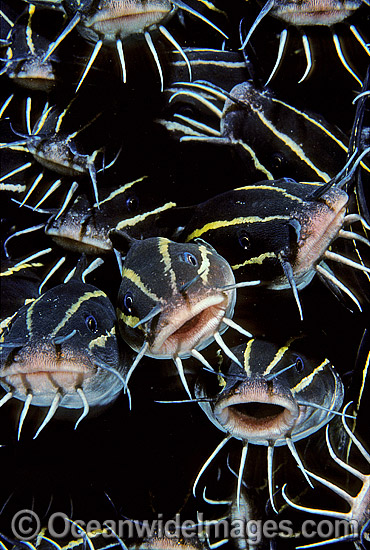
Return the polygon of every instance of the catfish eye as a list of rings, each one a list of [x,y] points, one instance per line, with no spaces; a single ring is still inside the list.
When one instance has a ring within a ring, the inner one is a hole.
[[[138,210],[139,205],[139,201],[137,197],[135,196],[130,196],[126,201],[126,206],[129,212],[134,212]]]
[[[277,170],[282,168],[285,164],[285,157],[280,153],[274,153],[272,156],[272,169],[273,169]]]
[[[187,263],[195,267],[199,266],[198,265],[198,261],[194,254],[188,252],[184,252],[183,255],[183,260]]]
[[[239,233],[238,238],[239,245],[245,250],[249,250],[251,245],[249,237],[246,231],[245,232],[244,230]]]
[[[86,317],[85,322],[86,325],[88,329],[92,332],[96,332],[98,327],[97,322],[94,316],[90,315]]]
[[[295,368],[298,373],[300,373],[302,372],[304,368],[304,364],[303,360],[299,357],[297,357],[296,360],[295,364]]]
[[[123,312],[127,315],[131,314],[133,309],[133,296],[131,292],[127,292],[124,296],[123,301]]]

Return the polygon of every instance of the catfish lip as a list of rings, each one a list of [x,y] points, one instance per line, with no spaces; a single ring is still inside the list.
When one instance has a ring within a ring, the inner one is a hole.
[[[346,2],[345,6],[340,2],[329,0],[309,0],[301,3],[291,2],[283,8],[278,7],[270,11],[274,16],[294,25],[322,25],[329,26],[342,21],[351,15],[359,7],[361,3],[356,1],[352,2]]]
[[[299,407],[289,390],[278,389],[263,379],[249,379],[241,383],[237,387],[218,399],[214,409],[214,415],[223,428],[237,438],[247,440],[251,442],[263,440],[274,440],[285,437],[291,433],[299,416]]]
[[[149,347],[150,355],[155,356],[162,355],[168,357],[180,356],[185,354],[190,355],[191,350],[212,337],[214,333],[218,330],[229,304],[229,296],[225,293],[221,292],[206,293],[205,297],[198,297],[194,296],[188,300],[181,297],[171,302],[161,313],[159,317],[158,322],[153,333],[153,340]]]
[[[320,207],[312,216],[307,218],[302,226],[302,235],[298,244],[299,248],[294,266],[294,275],[298,277],[312,269],[315,264],[319,261],[331,243],[336,237],[342,226],[348,200],[348,196],[345,192],[338,190],[334,190],[321,197],[326,201]]]
[[[172,8],[168,0],[147,2],[146,6],[136,1],[120,0],[107,0],[102,3],[101,9],[98,9],[96,13],[85,22],[86,27],[89,27],[98,32],[109,35],[113,33],[120,35],[122,30],[124,34],[129,34],[142,31],[146,27],[159,22],[170,12]]]
[[[18,360],[0,370],[0,378],[1,382],[7,384],[16,389],[19,393],[24,394],[30,390],[36,395],[51,391],[55,392],[56,388],[68,392],[74,392],[76,388],[96,374],[96,369],[87,357],[70,357],[59,359],[52,353],[46,353],[42,351],[23,353]]]

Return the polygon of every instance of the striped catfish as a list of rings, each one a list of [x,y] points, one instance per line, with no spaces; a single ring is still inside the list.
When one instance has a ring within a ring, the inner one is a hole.
[[[179,0],[149,0],[144,2],[140,0],[82,0],[53,0],[46,2],[42,0],[32,0],[32,4],[39,5],[45,5],[62,10],[68,16],[68,23],[53,43],[49,47],[43,58],[45,62],[64,39],[76,28],[85,39],[95,45],[84,70],[76,89],[78,91],[90,70],[103,45],[115,47],[120,61],[123,83],[127,80],[124,46],[129,42],[143,36],[157,67],[161,82],[161,88],[163,91],[163,73],[160,60],[152,38],[153,31],[159,31],[164,38],[179,52],[187,63],[190,73],[190,64],[181,46],[168,30],[165,25],[178,9],[191,14],[204,22],[225,38],[228,36],[202,13],[202,1],[196,0],[193,4]],[[207,11],[212,12],[220,11],[211,2],[207,2]]]
[[[242,42],[242,48],[245,48],[254,32],[266,15],[270,15],[282,21],[286,27],[280,32],[278,54],[275,63],[266,84],[270,82],[279,68],[286,52],[287,48],[289,26],[296,26],[301,33],[303,49],[306,61],[306,68],[298,83],[303,82],[311,73],[318,55],[312,55],[312,46],[308,29],[314,27],[327,27],[331,32],[334,48],[340,62],[347,72],[356,80],[358,84],[362,85],[361,78],[352,67],[351,59],[348,55],[348,48],[343,48],[337,30],[337,25],[343,23],[348,26],[354,38],[364,51],[365,55],[369,55],[365,26],[361,33],[353,21],[346,21],[352,16],[363,6],[367,6],[368,2],[364,0],[322,0],[318,2],[311,0],[267,0],[263,6]],[[358,21],[362,21],[359,14]]]
[[[67,409],[83,409],[76,425],[89,413],[90,408],[99,411],[114,401],[125,385],[124,374],[130,361],[130,352],[117,337],[115,310],[107,295],[99,289],[81,281],[76,276],[67,283],[56,286],[37,298],[32,299],[17,312],[1,336],[0,349],[0,384],[6,392],[0,402],[1,407],[13,397],[24,402],[18,428],[18,440],[30,405],[50,408],[35,435],[35,438],[51,419],[58,408]]]
[[[210,395],[203,380],[196,383],[195,393],[200,405],[210,420],[217,428],[226,433],[225,437],[203,466],[197,477],[193,489],[194,493],[201,476],[213,458],[232,437],[242,441],[243,448],[238,477],[238,502],[241,494],[242,480],[249,444],[268,446],[268,484],[271,502],[275,510],[273,495],[273,457],[274,447],[287,445],[299,467],[308,479],[301,460],[293,442],[308,437],[329,422],[342,405],[344,391],[341,379],[329,360],[321,352],[317,353],[313,352],[308,339],[292,337],[281,346],[264,340],[253,339],[232,349],[239,363],[231,361],[224,372],[219,375],[221,389],[217,395]]]
[[[262,179],[276,179],[282,177],[289,177],[309,182],[328,182],[345,165],[349,140],[346,135],[319,115],[300,109],[283,101],[267,90],[261,90],[249,82],[238,83],[229,91],[206,81],[199,81],[190,83],[183,82],[175,83],[171,88],[172,93],[169,99],[164,114],[158,121],[183,142],[200,142],[232,147],[245,165],[245,172],[247,181],[258,181]],[[187,106],[194,112],[194,116],[185,116],[182,112]]]
[[[191,396],[184,374],[182,359],[193,356],[210,369],[211,367],[199,351],[203,349],[215,340],[224,349],[226,354],[231,352],[220,336],[229,326],[250,337],[249,333],[231,320],[236,299],[236,285],[232,270],[226,260],[222,257],[208,244],[200,240],[191,244],[178,243],[162,237],[137,240],[113,231],[112,237],[115,247],[125,246],[129,248],[123,263],[122,278],[117,303],[117,316],[121,336],[138,354],[126,378],[126,383],[143,355],[161,359],[173,359],[187,393]],[[257,283],[253,281],[246,286]]]
[[[184,217],[189,216],[178,238],[188,243],[197,238],[204,239],[226,258],[231,265],[237,281],[258,279],[269,288],[277,290],[288,288],[292,289],[302,318],[302,313],[297,291],[308,285],[316,273],[333,287],[347,294],[361,311],[362,295],[357,296],[337,278],[324,262],[341,263],[369,274],[370,268],[328,249],[336,238],[357,239],[368,245],[367,239],[361,235],[345,230],[346,225],[358,221],[366,222],[357,214],[346,214],[348,199],[347,193],[335,186],[323,190],[316,184],[301,183],[287,178],[273,181],[267,180],[256,184],[248,185],[217,195],[192,209],[184,210]],[[315,198],[316,190],[322,191],[320,198]]]

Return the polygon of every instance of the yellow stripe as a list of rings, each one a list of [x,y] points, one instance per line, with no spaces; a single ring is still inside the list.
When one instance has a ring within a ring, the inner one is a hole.
[[[348,147],[339,139],[335,136],[322,124],[317,120],[316,120],[311,117],[306,113],[295,108],[291,105],[287,104],[280,100],[274,98],[270,98],[272,102],[274,102],[284,106],[285,107],[298,114],[319,128],[335,142],[336,142],[343,151],[348,152]]]
[[[119,188],[114,191],[105,199],[99,202],[100,206],[105,203],[110,201],[116,197],[117,196],[123,193],[137,183],[141,182],[142,181],[148,177],[144,176],[134,181],[128,183]],[[93,206],[97,206],[96,202]]]
[[[161,262],[163,262],[165,267],[164,268],[164,275],[168,272],[170,273],[170,283],[172,291],[175,295],[176,291],[177,293],[176,275],[172,267],[172,262],[169,250],[170,240],[163,238],[158,238],[158,245],[159,251],[161,258]]]
[[[356,414],[357,414],[360,407],[361,401],[367,377],[370,361],[370,352],[369,352],[366,359],[365,366],[362,373],[362,382],[356,406]]]
[[[100,347],[104,347],[108,339],[109,339],[116,334],[115,326],[114,325],[110,332],[107,331],[105,335],[102,335],[96,338],[89,343],[89,349],[91,349],[96,346]]]
[[[26,29],[26,40],[31,53],[35,56],[35,48],[33,43],[32,34],[32,17],[35,11],[35,5],[30,4],[32,5],[29,5],[29,14],[28,21]]]
[[[8,268],[6,271],[0,273],[0,276],[7,276],[12,275],[17,272],[34,267],[41,267],[45,264],[39,263],[24,263],[26,264],[21,264],[16,267],[16,266]]]
[[[122,278],[125,278],[133,282],[143,293],[154,301],[163,303],[163,299],[159,297],[154,293],[150,291],[147,287],[141,280],[138,274],[131,269],[129,268],[124,268],[122,274]]]
[[[118,309],[117,312],[118,319],[123,321],[124,324],[131,328],[133,328],[136,324],[140,322],[140,319],[137,317],[129,315],[125,315],[122,311]],[[143,327],[140,325],[138,328],[142,329]]]
[[[117,224],[116,229],[119,230],[125,227],[133,226],[137,224],[139,222],[143,221],[148,217],[159,213],[169,209],[173,207],[176,207],[176,203],[170,202],[164,205],[153,210],[122,221]]]
[[[273,252],[267,252],[255,257],[249,259],[240,264],[232,265],[231,267],[234,271],[243,267],[247,265],[254,265],[258,264],[261,265],[266,259],[275,258],[278,256]]]
[[[291,389],[291,391],[293,395],[299,392],[304,389],[308,386],[310,385],[317,373],[318,373],[324,369],[326,365],[330,364],[330,363],[329,359],[325,359],[320,365],[313,370],[311,374],[302,379],[295,387]]]
[[[43,297],[44,296],[41,296],[35,300],[31,305],[27,311],[26,318],[26,326],[30,337],[32,334],[32,315],[34,307]]]
[[[241,140],[237,140],[236,143],[242,146],[250,155],[254,163],[255,168],[259,171],[260,171],[266,175],[267,179],[271,180],[275,179],[272,173],[261,163],[256,155],[256,154],[252,148]]]
[[[250,366],[250,357],[252,349],[253,344],[256,340],[252,339],[248,341],[244,354],[244,359],[243,363],[244,369],[248,377],[252,377],[252,374]]]
[[[186,243],[200,236],[209,231],[221,228],[237,225],[257,223],[264,223],[277,220],[289,220],[291,216],[267,216],[263,218],[256,216],[251,216],[247,217],[241,217],[235,218],[231,220],[219,220],[205,224],[202,228],[194,230],[186,239]]]
[[[247,185],[249,186],[245,186],[238,188],[234,189],[234,191],[249,190],[264,190],[273,191],[277,193],[281,193],[284,197],[293,201],[296,201],[302,204],[304,204],[306,201],[299,197],[291,194],[287,192],[284,188],[265,185]]]
[[[201,274],[200,277],[207,284],[210,265],[210,261],[209,261],[208,257],[211,253],[212,252],[203,245],[199,245],[199,250],[201,254],[202,261],[200,266],[198,270],[198,274]]]
[[[277,130],[275,126],[263,115],[263,113],[255,109],[251,106],[253,111],[257,114],[263,124],[279,139],[287,146],[304,162],[325,182],[328,182],[331,178],[327,173],[322,171],[314,165],[310,159],[306,155],[302,148],[291,138],[285,134]]]
[[[295,338],[292,338],[286,343],[287,344],[279,349],[270,363],[266,368],[263,374],[265,376],[269,374],[276,365],[277,365],[284,355],[289,349],[291,344]]]
[[[102,297],[106,297],[105,293],[99,290],[97,291],[87,292],[78,299],[66,312],[62,320],[52,332],[50,335],[51,338],[55,336],[66,324],[69,320],[78,310],[83,303],[88,300],[95,298]]]

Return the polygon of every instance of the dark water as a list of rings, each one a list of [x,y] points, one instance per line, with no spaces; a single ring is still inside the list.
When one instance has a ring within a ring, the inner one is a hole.
[[[223,437],[196,404],[162,405],[154,401],[183,399],[185,395],[172,362],[144,359],[131,379],[130,388],[133,399],[132,411],[128,410],[126,395],[121,395],[111,408],[82,422],[75,432],[71,423],[56,417],[34,442],[33,436],[44,415],[31,406],[19,443],[15,438],[22,404],[13,400],[1,408],[1,432],[0,532],[13,538],[10,524],[17,511],[26,508],[36,512],[44,525],[53,512],[63,512],[76,521],[131,519],[152,521],[162,514],[166,521],[180,512],[181,520],[197,520],[197,512],[202,512],[207,520],[227,514],[227,507],[208,504],[200,497],[205,485],[209,499],[228,500],[236,493],[236,479],[231,470],[238,471],[241,443],[233,440],[223,449],[201,479],[196,500],[192,495],[192,486],[201,466]],[[196,143],[178,143],[155,121],[170,112],[167,93],[161,94],[158,71],[143,38],[126,44],[127,85],[121,83],[117,51],[103,47],[66,117],[66,132],[75,132],[98,114],[102,113],[81,139],[81,147],[88,152],[104,147],[107,164],[122,150],[112,168],[99,175],[99,188],[118,186],[147,174],[153,187],[147,195],[187,206],[249,182],[243,163],[231,149]],[[236,320],[249,319],[258,334],[273,340],[288,337],[303,329],[323,342],[322,346],[344,381],[345,401],[358,399],[361,386],[364,390],[355,432],[369,450],[369,382],[363,384],[363,370],[369,360],[369,287],[367,278],[343,267],[343,277],[359,294],[364,305],[362,315],[346,300],[343,304],[316,278],[301,294],[305,323],[299,324],[295,303],[289,293],[257,293],[252,300],[241,291],[237,304]],[[283,64],[268,87],[278,99],[319,115],[349,136],[356,112],[352,100],[362,88],[337,60],[329,28],[309,29],[314,57],[314,70],[304,82],[297,84],[305,68],[300,31],[292,27]],[[31,96],[33,124],[38,119],[46,100],[65,109],[71,99],[92,47],[75,31],[57,48],[59,84],[49,94],[23,89],[5,75],[1,77],[1,101],[15,94],[0,124],[2,142],[11,142],[27,131],[25,120],[26,98]],[[302,521],[316,517],[299,513],[284,505],[280,489],[287,482],[287,494],[309,507],[346,511],[344,502],[332,492],[318,486],[311,490],[285,447],[278,448],[275,455],[277,498],[282,518],[292,521],[298,539],[273,539],[271,547],[293,548],[310,542],[298,535]],[[281,22],[267,16],[256,32],[247,51],[252,71],[241,69],[241,79],[253,79],[256,86],[262,89],[276,58]],[[324,430],[296,445],[307,468],[354,493],[360,489],[355,478],[334,465],[327,452]],[[276,519],[268,504],[266,450],[251,445],[245,472],[246,491],[252,501],[252,519]],[[217,7],[227,13],[211,13],[212,20],[231,36],[224,48],[237,52],[240,44],[238,34],[239,21],[244,17],[243,27],[249,29],[260,8],[250,2],[218,0]],[[204,23],[185,14],[182,21],[175,17],[166,25],[182,46],[221,49],[224,40]],[[47,221],[49,215],[18,208],[9,192],[1,196],[1,242],[16,231]],[[12,240],[8,248],[11,259],[21,259],[52,245],[51,261],[56,262],[62,252],[41,230]],[[106,256],[104,265],[90,275],[88,281],[102,289],[115,304],[120,281],[115,259]],[[364,80],[368,58],[345,24],[338,24],[337,31],[357,73]],[[172,66],[169,44],[154,33],[166,88],[180,78]],[[64,23],[61,14],[41,10],[36,22],[52,41]],[[4,149],[1,156],[1,175],[27,161],[30,155]],[[68,252],[64,267],[48,281],[45,290],[61,283],[78,258],[78,254]],[[73,179],[65,176],[60,190],[42,205],[47,210],[59,207]],[[369,8],[363,5],[352,20],[366,37],[369,33]],[[29,186],[41,169],[35,162],[32,167],[10,181]],[[2,1],[2,8],[12,21],[24,10],[23,2]],[[355,450],[351,458],[354,466],[368,475],[370,466]],[[90,178],[81,179],[79,190],[94,201]],[[200,371],[189,359],[189,384],[193,385]],[[340,448],[340,423],[332,422],[332,438]],[[216,83],[231,90],[229,75],[218,73]],[[34,206],[44,194],[45,187],[38,187],[30,203]],[[243,338],[230,334],[225,338],[230,346],[240,343]],[[45,170],[45,181],[53,182],[59,177]],[[8,25],[1,19],[2,38],[7,37]],[[208,354],[214,359],[217,347],[214,343]],[[208,79],[205,68],[198,78]],[[269,548],[270,540],[264,540],[261,546]],[[235,546],[233,538],[226,545]]]

